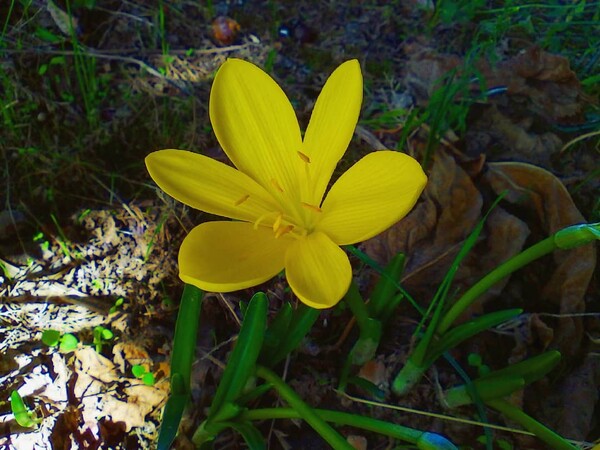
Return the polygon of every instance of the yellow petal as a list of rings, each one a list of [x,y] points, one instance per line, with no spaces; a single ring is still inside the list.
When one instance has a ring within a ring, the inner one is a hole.
[[[385,230],[405,216],[413,207],[425,186],[427,179],[419,163],[408,155],[392,151],[379,151],[367,155],[355,164],[337,180],[328,193],[321,208],[323,212],[321,221],[317,224],[317,228],[325,233],[338,245],[350,244],[366,240]]]
[[[323,233],[315,232],[302,239],[296,240],[289,248],[285,258],[286,278],[291,288],[301,301],[311,307],[320,309],[332,307],[340,301],[347,291],[350,285],[352,274],[351,267],[347,255]]]
[[[151,176],[161,189],[174,198],[194,208],[217,215],[253,222],[259,217],[276,209],[276,202],[267,191],[249,177],[241,172],[211,158],[187,151],[179,150],[161,150],[150,154],[146,158],[146,166]]]
[[[296,115],[286,95],[272,78],[256,66],[248,62],[237,59],[229,59],[220,68],[216,76],[211,90],[209,107],[211,120],[215,134],[221,146],[236,167],[247,174],[276,196],[279,189],[285,191],[287,195],[299,196],[297,172],[301,163],[298,153],[302,145],[300,131]]]
[[[308,194],[306,202],[319,205],[332,174],[338,162],[344,154],[353,135],[359,116],[362,100],[362,91],[363,87],[360,66],[357,60],[350,60],[339,66],[330,76],[317,99],[310,121],[305,134],[302,152],[310,159],[308,185],[312,187],[312,192]]]
[[[270,279],[283,269],[286,250],[293,241],[284,237],[275,240],[273,231],[265,226],[254,229],[253,224],[242,222],[229,222],[220,221],[204,223],[194,228],[183,241],[179,254],[179,264],[180,278],[185,282],[196,286],[204,290],[215,292],[229,292],[255,286]]]

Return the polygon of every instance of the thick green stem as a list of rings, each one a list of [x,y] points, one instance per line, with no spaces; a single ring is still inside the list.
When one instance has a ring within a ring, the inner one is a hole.
[[[463,295],[450,309],[442,318],[436,331],[438,335],[442,336],[451,326],[458,317],[481,295],[487,291],[495,284],[518,269],[558,248],[555,242],[554,236],[552,236],[536,244],[497,267],[491,272],[466,291]]]
[[[353,278],[348,291],[344,297],[345,302],[350,308],[357,322],[358,326],[361,331],[361,335],[370,328],[369,319],[370,317],[368,309],[361,295],[354,279]]]
[[[194,286],[186,284],[182,296],[176,324],[171,361],[171,391],[163,413],[163,420],[157,445],[158,450],[168,449],[176,435],[183,412],[189,400],[190,392],[191,369],[195,358],[196,342],[203,296],[204,292]]]
[[[536,435],[540,439],[550,445],[553,450],[577,450],[578,448],[568,442],[563,438],[534,419],[529,416],[521,410],[502,399],[486,400],[486,404],[497,410],[507,417],[519,423],[525,428]]]
[[[447,450],[458,448],[442,436],[433,433],[425,432],[379,420],[363,417],[353,414],[322,409],[314,409],[313,411],[325,421],[335,423],[339,425],[346,425],[381,434],[410,443],[417,445],[419,449],[426,450],[438,449],[439,450]],[[240,415],[240,419],[246,421],[250,421],[274,419],[288,419],[303,418],[297,411],[291,408],[268,408],[264,409],[257,409],[245,411]]]
[[[415,364],[410,356],[404,365],[393,381],[392,390],[397,396],[402,396],[408,393],[412,388],[422,377],[424,373],[428,368],[428,366],[423,366]]]
[[[382,332],[382,324],[378,319],[371,318],[367,307],[354,280],[352,280],[349,290],[344,298],[352,311],[359,328],[359,337],[352,350],[350,356],[351,363],[357,365],[362,365],[373,358],[380,341]]]
[[[264,379],[272,385],[286,402],[298,413],[300,417],[304,420],[326,441],[335,449],[346,450],[353,450],[353,447],[336,431],[329,425],[286,384],[282,379],[273,372],[265,367],[257,365],[256,370],[256,375]]]

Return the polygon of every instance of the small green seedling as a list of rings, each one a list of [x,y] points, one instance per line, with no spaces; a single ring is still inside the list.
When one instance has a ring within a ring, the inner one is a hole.
[[[106,328],[101,326],[94,327],[93,338],[93,344],[95,345],[97,353],[101,353],[103,345],[114,337],[114,334],[110,330]]]
[[[47,251],[48,250],[50,246],[50,242],[46,239],[43,232],[39,232],[34,235],[33,240],[34,242],[39,243],[40,247],[43,251]]]
[[[132,372],[134,376],[142,381],[145,385],[149,386],[153,386],[155,383],[155,378],[153,373],[147,371],[147,369],[142,365],[133,365],[132,368]]]
[[[70,333],[66,333],[63,335],[57,330],[49,329],[51,330],[44,330],[42,334],[42,342],[47,345],[51,347],[58,345],[61,351],[68,352],[74,350],[77,346],[79,342],[76,336]]]
[[[11,410],[14,416],[17,423],[21,426],[27,428],[33,428],[43,420],[42,418],[38,418],[36,413],[33,411],[29,411],[24,402],[18,391],[12,391],[10,399]]]
[[[113,314],[114,313],[122,306],[124,302],[124,298],[119,296],[111,308],[109,310],[109,314]]]

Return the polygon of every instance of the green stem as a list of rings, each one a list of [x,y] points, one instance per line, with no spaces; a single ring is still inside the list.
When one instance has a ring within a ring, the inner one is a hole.
[[[359,338],[356,342],[349,356],[353,365],[362,365],[373,358],[380,341],[382,333],[382,323],[378,320],[370,317],[368,309],[364,301],[353,278],[349,289],[344,298],[352,311],[359,328]]]
[[[539,422],[529,416],[521,410],[502,399],[486,400],[488,405],[502,413],[505,416],[519,423],[525,428],[536,435],[540,439],[550,445],[553,450],[577,450],[577,447],[569,443],[563,438],[549,429]]]
[[[293,314],[283,341],[274,353],[266,360],[271,368],[272,367],[287,357],[289,353],[296,349],[308,333],[320,315],[320,310],[315,309],[300,303]]]
[[[169,448],[176,435],[183,412],[189,400],[190,394],[190,385],[192,365],[195,359],[196,341],[204,292],[192,285],[186,284],[182,295],[175,330],[171,360],[171,391],[163,413],[163,419],[157,445],[158,450],[165,450]]]
[[[263,378],[273,386],[281,396],[298,414],[303,419],[335,449],[346,450],[353,450],[353,447],[335,430],[329,425],[286,384],[282,379],[273,372],[265,367],[257,365],[256,370],[257,376]]]
[[[410,443],[417,445],[419,449],[427,450],[432,449],[456,449],[457,447],[443,437],[433,433],[425,432],[379,420],[360,416],[348,413],[321,409],[312,410],[325,421],[331,422],[341,425],[351,426],[381,434]],[[239,418],[244,421],[250,421],[274,419],[290,419],[303,418],[299,412],[291,408],[264,408],[244,411]]]
[[[439,336],[444,334],[461,314],[466,309],[481,295],[487,291],[495,284],[518,269],[558,248],[555,242],[554,236],[552,236],[534,245],[500,265],[465,292],[461,298],[455,302],[448,312],[442,318],[436,331]]]
[[[357,322],[358,327],[361,331],[361,335],[370,328],[369,320],[370,316],[366,305],[361,295],[353,277],[348,291],[344,297],[345,301],[350,308]]]
[[[600,239],[600,223],[593,223],[568,226],[558,231],[546,239],[534,245],[500,265],[474,285],[452,306],[442,319],[436,331],[438,335],[443,335],[460,315],[466,309],[482,294],[503,278],[531,262],[557,249],[572,249]]]

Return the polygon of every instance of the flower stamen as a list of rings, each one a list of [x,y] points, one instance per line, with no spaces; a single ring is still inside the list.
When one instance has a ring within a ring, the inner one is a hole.
[[[240,205],[249,199],[250,196],[251,195],[247,194],[245,195],[239,199],[234,203],[234,206],[238,206]]]
[[[322,209],[320,207],[303,202],[301,202],[301,205],[305,208],[312,211],[320,213],[322,212]]]
[[[281,193],[284,193],[284,191],[283,189],[277,181],[276,179],[272,178],[271,181],[272,186]]]
[[[311,162],[310,159],[310,157],[304,153],[300,151],[297,151],[298,156],[307,164]]]
[[[275,238],[277,239],[285,234],[286,234],[290,232],[294,229],[294,226],[292,225],[287,225],[283,227],[280,227],[275,233]]]
[[[284,215],[280,213],[276,218],[274,223],[273,224],[272,228],[275,233],[279,230],[283,216]]]

